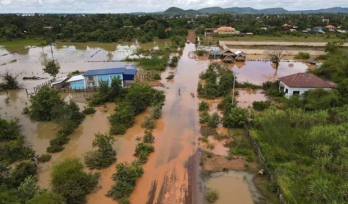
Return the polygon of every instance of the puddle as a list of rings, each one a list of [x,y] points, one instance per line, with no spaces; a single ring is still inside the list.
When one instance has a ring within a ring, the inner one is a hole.
[[[237,106],[243,108],[248,108],[252,107],[253,102],[256,101],[267,101],[267,99],[265,95],[261,89],[257,90],[247,89],[238,89],[239,94],[240,95],[236,96],[237,102],[238,100]]]
[[[206,149],[210,152],[216,155],[227,156],[228,156],[228,154],[229,148],[224,147],[224,145],[227,140],[220,140],[220,141],[213,138],[213,136],[209,136],[208,139],[209,144],[215,145],[213,149]]]
[[[218,173],[213,173],[206,182],[206,188],[213,189],[217,190],[219,194],[219,199],[213,204],[225,204],[230,203],[251,204],[259,202],[262,197],[258,190],[256,188],[253,182],[253,175],[245,172],[235,171],[231,171],[224,173],[220,172]]]

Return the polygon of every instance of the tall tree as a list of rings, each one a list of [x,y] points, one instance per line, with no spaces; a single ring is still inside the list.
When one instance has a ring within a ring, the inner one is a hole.
[[[47,62],[43,70],[44,72],[49,74],[50,75],[55,78],[58,73],[59,73],[60,65],[56,62],[52,60],[53,61],[49,61],[48,64]]]
[[[272,62],[275,63],[276,72],[278,70],[279,66],[279,64],[282,58],[286,55],[286,51],[284,47],[280,46],[276,46],[267,51],[267,53],[271,59]]]

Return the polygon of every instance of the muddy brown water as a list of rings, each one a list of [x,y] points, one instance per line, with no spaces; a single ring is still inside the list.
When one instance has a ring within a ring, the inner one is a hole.
[[[208,67],[209,61],[199,61],[188,58],[188,53],[195,50],[195,45],[187,44],[176,69],[169,68],[161,74],[163,87],[157,88],[166,92],[166,98],[162,116],[156,123],[158,127],[154,130],[155,142],[155,152],[150,155],[148,161],[144,166],[144,174],[138,181],[135,189],[131,196],[131,203],[170,203],[203,203],[204,182],[200,174],[201,170],[199,165],[201,150],[198,144],[200,133],[199,118],[197,109],[199,101],[196,97],[192,98],[191,93],[196,93],[199,74]],[[38,179],[41,187],[49,188],[50,178],[50,172],[53,164],[66,158],[73,157],[83,158],[84,153],[92,149],[92,141],[96,132],[106,133],[109,129],[109,124],[107,118],[114,109],[114,104],[107,104],[107,108],[99,107],[94,115],[87,116],[82,123],[71,135],[71,139],[62,152],[53,154],[50,162],[39,165],[39,172]],[[4,92],[0,92],[0,117],[7,119],[19,118],[23,127],[22,131],[29,145],[39,154],[44,153],[49,145],[49,140],[55,137],[57,126],[51,122],[36,122],[21,114],[24,107],[29,104],[26,92],[22,91],[9,91],[9,103],[4,103],[8,95]],[[72,71],[126,66],[131,67],[135,65],[131,63],[115,62],[99,62],[111,56],[109,51],[98,51],[102,48],[94,48],[78,49],[73,46],[64,46],[59,48],[54,48],[54,52],[61,66],[61,76]],[[19,77],[35,75],[42,77],[49,77],[41,73],[44,60],[50,59],[49,47],[43,48],[46,55],[42,55],[42,48],[32,47],[25,52],[10,54],[0,57],[0,64],[8,63],[0,67],[0,71],[7,69],[14,73],[22,73]],[[136,117],[136,124],[122,136],[115,136],[116,141],[114,147],[117,152],[117,162],[133,162],[137,136],[143,136],[144,129],[140,127],[144,117],[150,114],[148,110]],[[269,63],[249,61],[238,66],[234,65],[233,70],[239,72],[238,79],[259,84],[274,76],[274,69]],[[111,177],[115,170],[115,166],[113,165],[101,172],[101,178],[98,184],[98,190],[87,197],[88,203],[116,203],[105,195],[113,184]],[[296,63],[291,68],[282,62],[276,77],[296,72],[304,72],[307,68],[305,64]],[[77,102],[81,110],[85,105],[87,94],[77,94],[61,94],[66,101],[72,99]],[[20,81],[25,87],[31,88],[45,81]],[[229,198],[237,199],[241,196],[251,196],[247,194],[243,195],[244,187],[239,194]],[[225,148],[219,146],[216,150],[218,154],[225,154]],[[166,81],[166,78],[173,71],[175,75],[173,80]],[[216,110],[217,102],[213,104],[212,109]],[[17,62],[6,63],[16,58]],[[0,49],[1,53],[6,53],[6,51]],[[94,62],[88,62],[91,58]]]
[[[219,199],[214,204],[226,204],[230,203],[243,204],[249,204],[258,203],[262,197],[261,195],[255,186],[253,182],[253,175],[249,173],[245,172],[237,171],[230,171],[224,172],[213,173],[209,179],[207,179],[205,187],[209,189],[213,189],[217,191],[219,195]]]
[[[261,89],[256,90],[248,89],[238,89],[239,96],[236,96],[237,104],[237,106],[243,108],[248,108],[252,107],[253,102],[256,101],[266,101],[267,99],[267,98]]]

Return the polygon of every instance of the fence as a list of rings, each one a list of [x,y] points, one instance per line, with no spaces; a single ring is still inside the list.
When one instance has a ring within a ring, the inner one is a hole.
[[[271,185],[272,183],[275,190],[276,188],[276,193],[280,202],[280,203],[285,204],[287,203],[284,199],[283,195],[281,194],[281,190],[276,181],[276,176],[274,173],[274,169],[268,165],[267,157],[263,156],[259,142],[256,141],[252,136],[246,124],[244,124],[244,128],[247,134],[246,133],[247,136],[250,140],[252,144],[253,150],[254,148],[255,153],[257,153],[258,159],[261,165],[262,165],[266,172],[266,174],[271,182]]]

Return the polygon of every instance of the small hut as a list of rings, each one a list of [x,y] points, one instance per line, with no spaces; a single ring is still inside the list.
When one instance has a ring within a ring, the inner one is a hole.
[[[211,50],[209,53],[209,58],[213,59],[218,58],[220,58],[221,55],[220,51],[216,50]]]
[[[226,49],[222,51],[221,54],[223,57],[230,56],[234,57],[235,55],[235,53],[228,49]]]
[[[235,59],[235,61],[240,62],[245,62],[246,60],[246,54],[244,52],[240,51],[236,51],[235,54],[236,54]]]
[[[69,77],[65,77],[61,78],[55,79],[56,80],[51,83],[51,88],[56,89],[61,89],[66,87],[64,86],[67,86],[66,80],[67,82],[68,78]]]
[[[308,59],[307,62],[308,63],[312,65],[316,65],[318,62],[316,58],[314,57],[312,57]]]
[[[231,56],[228,56],[228,55],[224,57],[223,60],[224,62],[229,63],[234,63],[235,59]]]

